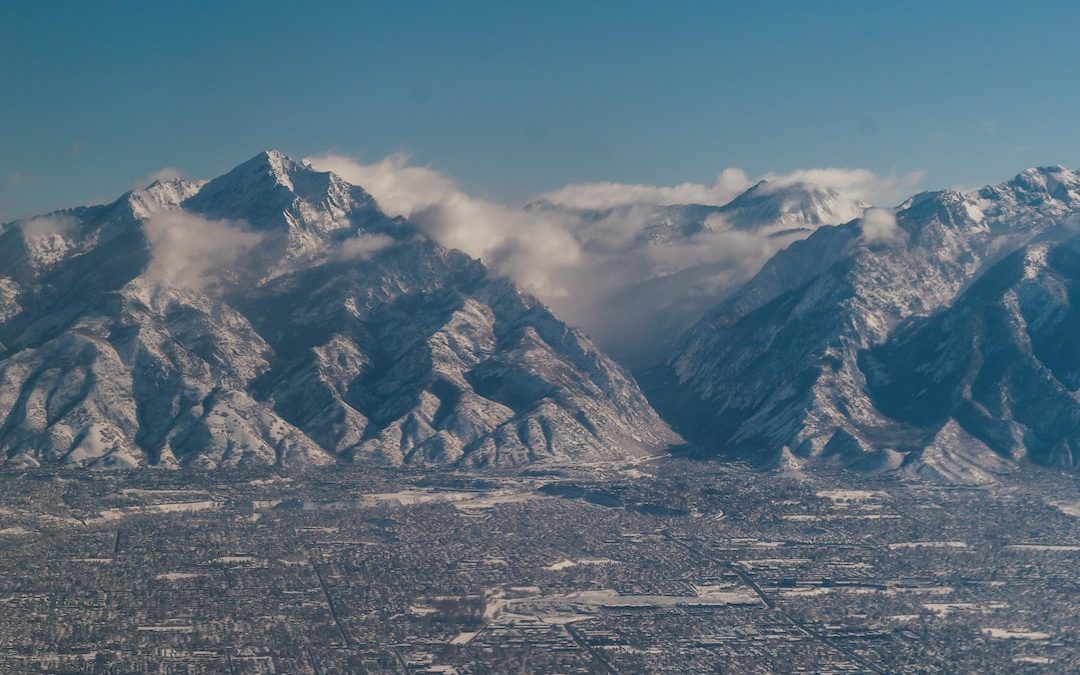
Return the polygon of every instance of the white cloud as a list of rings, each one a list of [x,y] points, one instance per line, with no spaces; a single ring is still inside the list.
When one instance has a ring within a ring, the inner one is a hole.
[[[380,207],[389,214],[407,217],[445,246],[458,249],[484,261],[497,273],[511,277],[525,288],[545,299],[567,296],[572,291],[561,278],[561,271],[580,263],[581,253],[577,240],[566,228],[561,215],[538,214],[464,194],[453,180],[430,168],[409,165],[405,155],[393,155],[373,164],[363,164],[353,159],[338,155],[324,155],[304,159],[315,168],[334,172],[371,193]]]
[[[723,205],[755,183],[740,168],[728,168],[719,174],[713,184],[684,183],[674,186],[662,186],[605,182],[574,184],[537,196],[536,200],[575,209],[603,210],[633,204],[656,204],[660,205],[683,204]],[[773,190],[799,183],[809,183],[836,190],[851,199],[868,204],[893,205],[908,197],[923,180],[923,172],[880,175],[865,169],[820,168],[798,170],[787,173],[768,173],[762,176]]]
[[[346,156],[329,154],[305,159],[316,169],[332,171],[369,191],[387,214],[406,216],[443,244],[481,259],[495,272],[509,277],[550,305],[561,316],[609,345],[631,332],[660,334],[669,329],[656,323],[658,313],[696,294],[706,303],[724,295],[758,271],[765,261],[799,234],[773,238],[764,233],[729,229],[718,214],[708,220],[703,231],[674,235],[659,243],[653,239],[653,229],[666,218],[662,205],[681,204],[723,205],[754,183],[739,169],[725,169],[711,185],[690,183],[668,186],[593,183],[570,185],[534,198],[527,209],[469,196],[452,179],[430,167],[410,165],[407,156],[395,154],[368,165]],[[879,176],[863,169],[812,169],[764,176],[776,187],[802,182],[814,182],[866,203],[897,201],[922,178],[917,174]]]
[[[600,182],[572,184],[551,192],[540,195],[535,200],[576,209],[603,210],[630,204],[649,204],[660,205],[683,204],[723,205],[753,184],[745,173],[739,168],[728,168],[719,174],[712,185],[685,183],[673,186],[659,186],[643,184],[624,184],[612,182]]]
[[[70,236],[79,223],[74,217],[63,215],[53,215],[33,218],[19,223],[25,237],[40,237],[50,235]]]
[[[869,205],[888,206],[898,204],[911,195],[923,181],[924,173],[920,171],[903,174],[891,173],[881,176],[865,169],[826,168],[796,170],[786,174],[767,173],[762,177],[777,188],[798,183],[809,183],[833,189],[852,199]]]
[[[386,234],[375,234],[361,233],[343,241],[337,251],[337,259],[342,260],[356,261],[361,260],[368,260],[380,251],[390,247],[395,241]]]
[[[145,223],[145,229],[151,245],[151,261],[146,274],[174,286],[195,289],[203,289],[221,280],[240,259],[262,241],[262,235],[248,230],[241,224],[223,220],[210,220],[182,211],[163,210],[153,213]]]
[[[545,298],[565,297],[571,290],[561,277],[564,270],[582,264],[582,251],[578,241],[568,229],[561,214],[532,213],[487,200],[475,199],[457,191],[444,201],[414,213],[411,218],[444,245],[462,250],[483,260],[498,273],[513,278],[525,288]]]
[[[730,225],[724,215],[720,213],[711,213],[705,218],[704,223],[705,228],[710,231],[721,231],[729,229]]]
[[[374,196],[383,210],[389,214],[409,217],[413,213],[444,201],[459,191],[455,182],[430,168],[410,165],[408,156],[399,153],[390,155],[375,163],[366,165],[346,156],[329,154],[306,158],[304,161],[321,171],[332,171],[354,184],[362,187]]]
[[[890,210],[879,208],[872,208],[865,211],[860,222],[862,233],[862,240],[867,243],[894,243],[904,241],[907,233],[897,225],[896,215]]]

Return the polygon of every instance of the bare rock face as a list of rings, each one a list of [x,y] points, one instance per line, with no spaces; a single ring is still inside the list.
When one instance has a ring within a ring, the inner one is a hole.
[[[629,375],[541,305],[460,252],[444,249],[404,220],[386,217],[363,189],[269,151],[208,182],[167,181],[125,195],[112,204],[74,209],[0,227],[0,460],[9,464],[63,463],[96,467],[269,464],[307,466],[354,460],[433,465],[514,466],[542,460],[595,461],[651,452],[679,440],[650,407]]]
[[[766,466],[777,462],[785,450],[809,462],[829,461],[864,470],[903,470],[964,480],[981,480],[1023,456],[1040,463],[1074,466],[1078,461],[1076,354],[1068,331],[1072,328],[1075,245],[1070,240],[1080,208],[1080,174],[1058,167],[1027,170],[1009,182],[970,193],[944,192],[919,194],[892,211],[872,210],[855,222],[820,229],[776,255],[759,274],[689,331],[669,361],[645,376],[653,401],[683,435],[704,451],[735,454]]]

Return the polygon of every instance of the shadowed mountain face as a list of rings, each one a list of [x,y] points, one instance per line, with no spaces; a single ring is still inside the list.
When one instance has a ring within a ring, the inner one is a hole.
[[[754,278],[689,331],[667,363],[646,375],[646,386],[659,410],[702,451],[735,454],[765,465],[790,460],[830,461],[868,470],[897,469],[961,479],[980,478],[1021,455],[1042,463],[1071,466],[1076,464],[1078,360],[1070,336],[1076,243],[1053,244],[1070,237],[1080,205],[1080,174],[1056,167],[1028,170],[1007,183],[971,193],[942,192],[917,195],[893,212],[876,210],[849,224],[823,228],[773,257]]]
[[[1068,467],[1080,465],[1080,343],[1076,339],[1080,325],[1080,239],[1073,237],[1060,244],[1041,242],[1026,246],[989,269],[945,311],[898,331],[890,340],[863,353],[862,366],[867,375],[868,391],[879,410],[911,428],[913,446],[927,445],[949,424],[965,435],[966,445],[982,445],[1007,458],[1027,457],[1039,463]]]
[[[403,220],[387,218],[364,190],[271,151],[257,156],[223,176],[202,184],[174,179],[125,195],[112,204],[71,210],[7,225],[0,229],[0,461],[15,464],[50,462],[96,466],[158,465],[321,464],[356,458],[397,464],[516,465],[544,459],[591,461],[647,452],[677,440],[644,399],[631,377],[538,303],[463,254],[443,248]]]

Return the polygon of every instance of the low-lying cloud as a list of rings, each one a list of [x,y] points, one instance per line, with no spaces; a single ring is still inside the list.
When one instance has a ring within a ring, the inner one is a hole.
[[[882,244],[900,243],[906,240],[906,232],[899,226],[895,215],[891,210],[879,208],[872,208],[865,211],[860,222],[862,233],[862,240],[869,244]]]
[[[727,203],[760,180],[767,180],[766,190],[776,190],[801,183],[806,183],[837,191],[849,199],[867,204],[884,205],[898,204],[912,193],[923,180],[923,172],[901,174],[892,173],[880,176],[869,170],[840,168],[801,169],[786,173],[767,173],[752,181],[742,169],[729,168],[722,171],[712,184],[685,183],[674,186],[661,186],[604,182],[574,184],[537,196],[534,201],[545,202],[570,208],[588,210],[604,210],[632,204],[652,204],[659,205],[692,204],[720,206]]]
[[[421,226],[427,233],[446,246],[458,249],[483,260],[496,272],[513,278],[524,287],[546,300],[566,296],[572,291],[560,277],[566,269],[582,263],[582,252],[563,215],[536,213],[464,194],[453,180],[430,168],[410,165],[404,155],[393,155],[373,164],[364,164],[346,156],[325,155],[305,159],[315,168],[334,172],[371,193],[385,213],[406,217]]]
[[[343,241],[336,250],[336,258],[342,261],[358,261],[369,260],[377,253],[393,245],[395,240],[388,235],[375,233],[360,233]]]
[[[53,235],[70,236],[78,226],[78,220],[72,216],[64,215],[52,215],[33,218],[19,222],[19,226],[22,230],[24,236],[29,238]]]
[[[924,179],[924,173],[919,171],[902,174],[890,173],[882,176],[865,169],[830,168],[802,169],[785,174],[766,174],[762,177],[772,185],[778,187],[800,183],[808,183],[832,189],[856,201],[875,206],[890,206],[898,204],[915,192]]]
[[[411,165],[407,156],[396,154],[371,164],[350,157],[330,154],[305,159],[315,169],[332,171],[369,191],[385,212],[409,218],[441,243],[483,260],[495,272],[509,277],[547,303],[564,319],[583,328],[612,352],[624,355],[649,345],[627,345],[628,334],[647,342],[671,338],[684,324],[757,272],[772,254],[806,232],[778,237],[759,232],[728,228],[721,214],[709,214],[704,227],[664,234],[668,205],[692,204],[722,206],[755,183],[739,168],[726,169],[710,184],[685,183],[673,186],[609,183],[573,184],[535,197],[523,208],[467,195],[454,180],[430,167]],[[918,185],[921,174],[879,176],[864,169],[807,169],[784,174],[766,174],[769,190],[807,182],[834,190],[845,198],[867,204],[897,204]]]
[[[224,220],[210,220],[180,210],[164,210],[153,213],[145,223],[145,230],[151,245],[151,260],[146,275],[163,281],[170,285],[197,290],[202,290],[223,280],[243,256],[253,250],[263,239],[261,234],[248,230],[243,224]]]
[[[740,168],[729,168],[720,173],[712,185],[692,183],[684,183],[673,186],[659,186],[643,184],[624,184],[612,182],[595,182],[569,185],[554,191],[539,195],[536,200],[575,209],[592,210],[605,210],[629,204],[652,204],[661,205],[684,204],[723,205],[751,186],[752,182]]]
[[[376,198],[381,208],[389,214],[406,216],[447,200],[459,193],[456,183],[435,170],[426,167],[410,165],[407,155],[398,153],[390,155],[373,164],[364,164],[348,156],[329,154],[305,159],[321,171],[332,171],[355,185],[361,186]]]

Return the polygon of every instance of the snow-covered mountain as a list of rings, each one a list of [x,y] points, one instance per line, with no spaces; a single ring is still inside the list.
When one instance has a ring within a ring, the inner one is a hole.
[[[166,181],[126,194],[111,204],[73,209],[9,224],[0,229],[0,463],[27,464],[50,462],[96,466],[160,465],[323,464],[354,458],[399,464],[516,465],[548,458],[584,461],[611,458],[654,450],[678,439],[653,411],[629,375],[536,301],[464,254],[440,246],[403,219],[386,217],[363,189],[269,151],[208,182]]]
[[[948,309],[895,331],[888,341],[861,354],[869,395],[877,408],[899,423],[895,442],[908,447],[930,448],[935,460],[920,470],[942,472],[942,461],[977,453],[979,457],[990,457],[988,450],[1008,458],[1027,457],[1039,463],[1064,467],[1080,466],[1080,341],[1076,340],[1080,321],[1080,235],[1061,242],[1036,241],[1019,249],[983,273]]]
[[[728,226],[739,230],[760,232],[773,236],[793,235],[801,231],[806,234],[823,225],[844,223],[860,216],[867,206],[846,196],[836,189],[802,181],[778,183],[762,180],[716,211]]]
[[[1060,167],[1027,170],[1007,183],[968,193],[950,191],[919,194],[894,210],[873,209],[854,222],[821,228],[773,257],[752,280],[707,315],[683,337],[674,355],[646,378],[653,401],[685,435],[704,451],[734,453],[765,465],[789,458],[837,462],[864,469],[899,469],[960,479],[980,479],[1022,455],[1043,463],[1070,466],[1080,463],[1077,441],[1078,364],[1070,336],[1076,243],[1070,238],[1080,212],[1080,174]]]
[[[760,269],[769,257],[791,243],[805,237],[822,225],[847,222],[859,216],[866,206],[832,188],[801,181],[761,181],[724,205],[634,203],[600,210],[571,209],[544,202],[531,203],[527,209],[572,212],[567,220],[590,263],[591,283],[575,283],[575,288],[588,288],[597,296],[581,303],[562,303],[566,317],[592,335],[606,352],[633,367],[653,364],[659,354],[672,350],[675,338]]]

